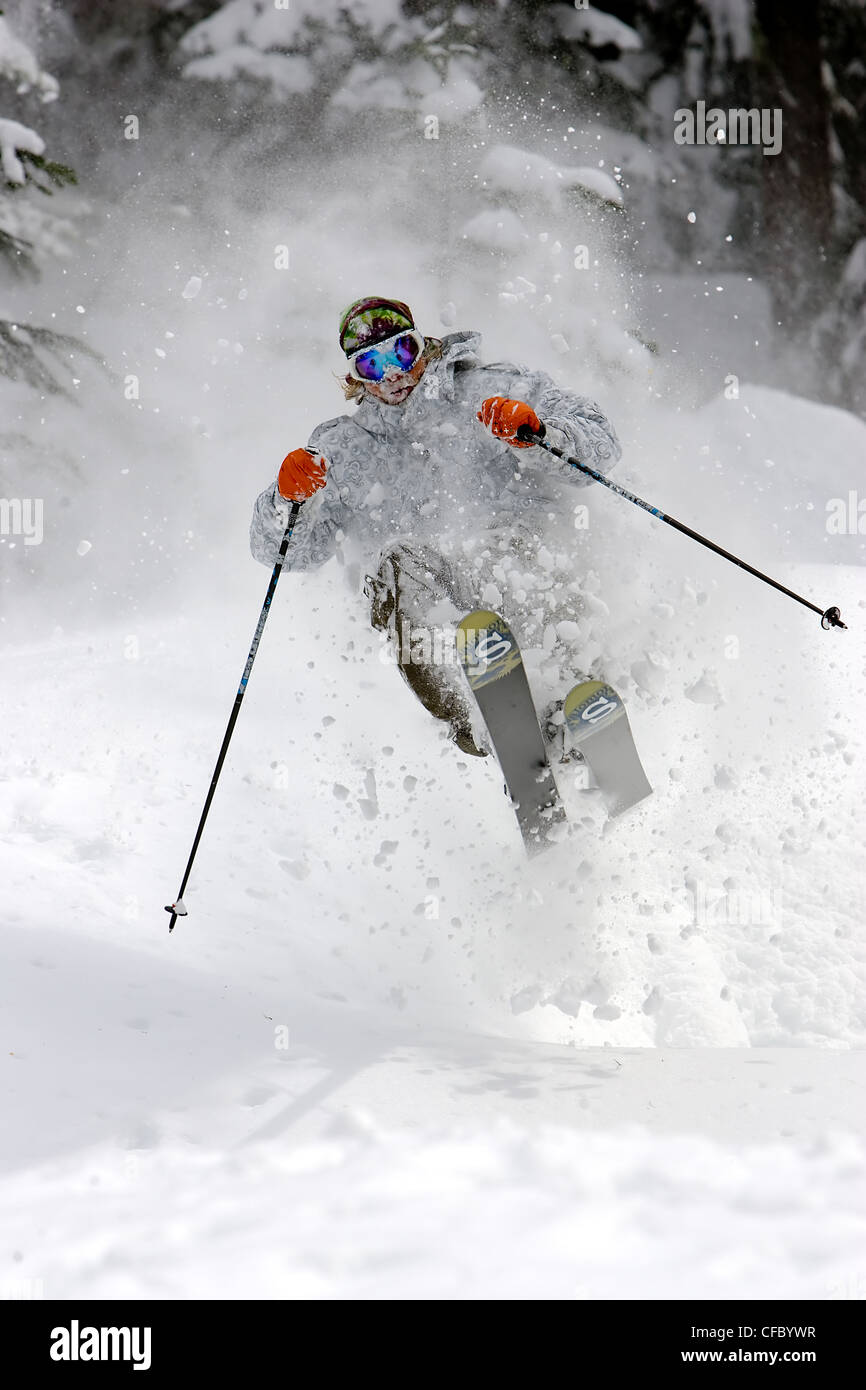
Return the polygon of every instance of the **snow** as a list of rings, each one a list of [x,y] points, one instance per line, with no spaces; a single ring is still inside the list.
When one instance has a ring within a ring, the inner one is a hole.
[[[0,234],[20,244],[23,251],[22,268],[26,267],[32,252],[36,261],[43,256],[69,259],[75,236],[74,224],[65,213],[86,214],[90,210],[84,201],[64,194],[62,199],[29,199],[25,196],[4,196],[0,187]],[[59,86],[55,78],[41,68],[31,49],[12,32],[6,19],[0,14],[0,83],[5,78],[14,85],[16,94],[25,97],[32,92],[44,104],[53,102],[59,94]],[[0,114],[0,182],[18,190],[27,183],[27,169],[19,154],[44,155],[46,148],[45,141],[33,127]]]
[[[859,833],[862,673],[856,645],[692,548],[612,497],[592,495],[593,523],[629,536],[667,603],[653,617],[609,571],[599,604],[601,664],[622,687],[656,795],[606,829],[589,794],[571,788],[572,835],[543,862],[524,863],[494,769],[456,758],[377,652],[337,567],[281,581],[180,921],[169,939],[161,903],[173,897],[268,574],[243,559],[227,592],[135,623],[138,659],[128,660],[126,627],[19,643],[1,714],[10,736],[1,787],[6,1141],[1,1281],[39,1280],[46,1297],[311,1297],[835,1297],[859,1277],[864,1219],[862,839]],[[822,477],[808,434],[857,449],[863,426],[848,416],[782,394],[752,391],[678,421],[679,443],[697,459],[714,416],[773,432],[775,453]],[[866,601],[861,569],[802,563],[784,569],[794,588],[840,600],[854,630]],[[762,476],[764,441],[739,431],[725,440],[741,476]],[[657,674],[632,683],[625,670],[639,655]],[[722,634],[740,633],[740,657],[724,660]],[[810,514],[794,514],[804,550],[812,548]],[[711,679],[717,695],[695,702],[695,683]]]
[[[461,230],[463,236],[481,246],[495,250],[512,251],[519,249],[528,239],[528,235],[518,214],[507,208],[491,209],[477,213],[464,224]]]
[[[30,48],[12,32],[6,20],[0,12],[0,78],[5,78],[14,83],[17,93],[24,94],[34,88],[42,102],[54,101],[60,92],[56,79],[42,69]]]
[[[556,197],[560,175],[558,167],[548,158],[514,146],[501,144],[495,146],[486,153],[479,164],[479,175],[492,190]]]
[[[866,293],[866,236],[858,240],[853,247],[844,265],[842,276],[842,284],[850,295],[859,297]]]
[[[401,0],[353,0],[349,7],[344,0],[291,0],[289,7],[277,8],[271,0],[233,0],[187,31],[180,43],[181,52],[198,56],[218,53],[242,44],[263,52],[274,50],[287,52],[303,40],[305,26],[312,21],[326,30],[334,30],[344,21],[349,10],[355,25],[368,30],[372,38],[381,38],[390,28],[404,23]]]
[[[208,80],[228,81],[243,76],[267,81],[278,95],[305,94],[315,87],[315,78],[308,60],[302,56],[261,52],[245,43],[227,47],[216,54],[196,58],[187,63],[184,70],[187,76]]]
[[[387,55],[397,50],[417,48],[432,37],[422,18],[406,18],[401,0],[355,0],[350,7],[341,0],[293,0],[288,8],[276,8],[271,0],[234,0],[187,31],[178,46],[186,59],[184,76],[227,83],[242,75],[268,83],[275,98],[320,90],[337,107],[352,110],[416,109],[418,97],[425,97],[425,112],[456,117],[476,108],[484,96],[460,59],[449,65],[448,79],[443,82],[434,65],[422,59],[353,61],[356,36],[362,32],[368,46],[381,46]],[[345,67],[345,80],[332,91],[334,61]]]
[[[557,204],[563,189],[584,188],[619,206],[623,203],[622,195],[614,178],[600,169],[559,166],[546,157],[515,146],[499,144],[489,150],[479,163],[479,173],[486,187],[496,193],[507,193],[539,198]]]
[[[373,110],[391,110],[418,111],[421,124],[431,116],[444,120],[458,120],[475,110],[482,104],[484,94],[467,69],[457,60],[449,65],[448,77],[443,81],[432,64],[419,58],[400,66],[399,74],[382,61],[368,63],[356,62],[345,80],[331,98],[335,107],[352,111]]]
[[[646,274],[640,301],[605,226],[619,211],[565,195],[569,169],[606,180],[617,164],[661,183],[666,164],[634,135],[588,121],[555,159],[530,146],[484,167],[504,185],[462,200],[444,140],[397,147],[392,178],[363,182],[355,148],[310,151],[311,170],[274,162],[250,212],[219,177],[223,132],[194,147],[208,173],[201,188],[145,174],[93,234],[85,265],[9,295],[10,313],[87,334],[117,374],[108,384],[87,374],[74,401],[46,401],[3,379],[0,451],[4,497],[45,496],[44,545],[1,534],[5,683],[0,687],[3,1103],[0,1289],[60,1297],[863,1298],[865,855],[862,836],[864,537],[827,530],[828,502],[848,498],[866,449],[864,422],[768,383],[772,327],[764,287],[707,265],[686,278]],[[819,603],[839,603],[850,631],[823,633],[815,616],[604,489],[582,490],[541,539],[537,566],[498,563],[490,593],[537,607],[524,653],[539,704],[562,693],[577,658],[620,689],[655,795],[613,823],[572,766],[556,770],[571,819],[565,842],[528,863],[492,762],[459,757],[405,687],[369,626],[352,549],[317,573],[281,578],[185,899],[189,915],[167,925],[269,577],[246,549],[251,500],[315,424],[342,411],[333,327],[343,303],[379,286],[408,300],[425,330],[479,328],[487,358],[520,360],[599,400],[624,440],[621,482]],[[243,3],[211,16],[222,42],[186,50],[204,63],[233,44],[274,63],[305,56],[252,45],[249,25],[293,25],[302,13]],[[672,214],[685,235],[724,238],[729,226],[686,185]],[[502,124],[459,153],[475,175],[492,146],[524,138]],[[291,269],[275,270],[273,247],[291,241]],[[578,242],[590,246],[590,268],[573,266]],[[120,388],[129,372],[140,380],[134,402]]]
[[[38,134],[28,127],[10,119],[0,118],[0,164],[7,182],[19,185],[24,185],[26,178],[24,167],[17,155],[20,150],[36,155],[41,155],[45,148],[44,142]]]
[[[621,207],[624,201],[619,187],[615,179],[603,170],[584,167],[566,167],[561,170],[563,187],[586,189],[614,205]]]
[[[642,41],[636,30],[617,18],[597,8],[593,5],[580,8],[564,5],[552,6],[552,14],[560,34],[567,39],[575,39],[600,48],[611,43],[624,52],[640,51],[643,47]]]
[[[52,210],[58,204],[68,213],[84,215],[91,210],[86,201],[73,196],[64,189],[62,204],[59,198],[54,202],[44,199],[13,197],[5,199],[2,210],[2,231],[27,243],[36,244],[43,256],[65,261],[73,254],[77,234],[75,224],[71,217],[58,214]],[[19,167],[21,162],[13,155]]]
[[[126,1149],[95,1145],[83,1164],[62,1160],[5,1180],[1,1206],[8,1245],[21,1257],[8,1265],[7,1283],[33,1278],[45,1298],[204,1298],[293,1299],[690,1299],[796,1299],[862,1296],[862,1244],[866,1231],[866,1167],[861,1145],[847,1137],[818,1135],[799,1148],[777,1140],[740,1149],[701,1136],[553,1124],[520,1099],[553,1068],[593,1094],[616,1085],[615,1059],[606,1054],[577,1061],[550,1053],[521,1065],[488,1049],[469,1070],[461,1053],[420,1051],[397,1044],[391,1066],[372,1074],[407,1101],[416,1085],[429,1106],[416,1125],[388,1128],[365,1111],[347,1107],[312,1140],[289,1137],[306,1098],[276,1075],[304,1064],[275,1064],[271,1084],[224,1097],[263,1137],[206,1150],[153,1132],[131,1133]],[[467,1117],[444,1127],[431,1126],[429,1110],[438,1108],[423,1073],[451,1062],[482,1097],[493,1087],[500,1097],[484,1127]],[[765,1086],[795,1081],[790,1059],[777,1053],[762,1074]],[[338,1108],[343,1075],[307,1073],[307,1090],[329,1090]],[[38,1252],[32,1246],[29,1213],[37,1202],[43,1231]],[[736,1071],[748,1065],[742,1054],[725,1058]],[[504,1106],[522,1118],[504,1118]]]

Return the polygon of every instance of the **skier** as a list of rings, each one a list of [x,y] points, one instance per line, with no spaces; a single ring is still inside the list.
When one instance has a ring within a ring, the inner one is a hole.
[[[482,540],[488,553],[519,555],[525,542],[537,534],[546,515],[562,506],[563,484],[579,488],[591,481],[543,450],[516,437],[521,424],[538,433],[543,422],[549,441],[603,473],[622,456],[614,429],[594,401],[557,387],[548,374],[505,362],[480,363],[480,334],[463,330],[438,339],[419,333],[408,305],[392,298],[364,297],[349,305],[340,319],[339,342],[349,364],[342,390],[358,409],[318,425],[305,447],[293,449],[284,459],[277,478],[256,499],[250,533],[252,556],[273,567],[293,502],[302,502],[283,570],[310,569],[353,547],[367,567],[364,590],[371,603],[371,625],[392,637],[401,674],[428,711],[450,725],[450,736],[463,753],[484,755],[473,734],[471,709],[457,671],[430,637],[479,605],[478,562],[471,557]]]

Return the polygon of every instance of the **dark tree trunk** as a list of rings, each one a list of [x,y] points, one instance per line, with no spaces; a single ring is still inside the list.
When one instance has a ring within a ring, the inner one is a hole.
[[[821,81],[820,27],[816,6],[798,6],[793,14],[777,0],[756,0],[755,9],[759,31],[757,94],[760,107],[782,109],[782,147],[779,155],[762,157],[763,210],[759,257],[782,329],[797,331],[820,308],[826,289],[827,250],[832,224],[829,103]]]

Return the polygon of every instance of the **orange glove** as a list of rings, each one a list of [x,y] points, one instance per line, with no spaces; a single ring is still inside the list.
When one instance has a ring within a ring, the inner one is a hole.
[[[280,496],[289,501],[302,502],[310,498],[317,490],[326,484],[327,461],[320,455],[315,455],[305,448],[297,448],[287,455],[280,467],[277,483]]]
[[[543,434],[544,430],[542,424],[532,407],[523,402],[499,396],[495,396],[484,401],[477,415],[478,420],[496,436],[514,447],[521,448],[533,447],[532,441],[518,440],[516,431],[525,424],[535,433]]]

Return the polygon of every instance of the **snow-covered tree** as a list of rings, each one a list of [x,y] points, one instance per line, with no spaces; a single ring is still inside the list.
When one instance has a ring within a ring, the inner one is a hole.
[[[476,108],[484,95],[478,84],[479,50],[478,17],[472,4],[445,2],[435,6],[407,5],[399,0],[231,0],[216,13],[188,31],[180,43],[186,77],[214,81],[242,81],[263,86],[278,98],[315,96],[333,107],[352,113],[371,109],[457,116]]]
[[[41,200],[30,196],[35,191],[51,197],[52,188],[76,181],[73,171],[65,165],[45,158],[45,141],[35,128],[3,113],[0,117],[0,253],[11,268],[20,273],[36,273],[40,255],[62,255],[65,249],[69,223],[41,205]],[[31,94],[41,103],[55,102],[60,92],[55,78],[41,68],[31,49],[13,33],[5,17],[0,11],[0,97],[5,98],[10,86],[16,99]],[[1,112],[6,100],[0,100]]]
[[[73,227],[67,218],[42,201],[51,197],[54,189],[76,181],[73,169],[45,157],[46,142],[35,129],[12,116],[0,115],[0,265],[11,277],[37,277],[42,260],[67,254]],[[0,374],[53,393],[63,389],[44,358],[63,354],[80,345],[74,337],[0,317]],[[15,34],[0,11],[0,112],[4,109],[8,91],[18,101],[32,94],[41,104],[56,101],[60,90],[55,77],[43,70],[31,49]]]
[[[790,342],[803,343],[820,314],[829,345],[811,385],[845,404],[859,368],[841,367],[854,321],[837,297],[852,280],[852,252],[866,233],[866,72],[860,59],[866,28],[863,0],[823,0],[796,24],[764,0],[606,0],[605,7],[539,0],[160,0],[120,7],[108,0],[63,0],[20,27],[25,45],[4,20],[0,35],[0,273],[33,272],[72,244],[73,220],[52,210],[69,199],[45,197],[69,171],[47,160],[38,107],[58,94],[33,51],[61,78],[71,117],[69,162],[111,179],[121,158],[104,135],[129,110],[147,113],[148,160],[162,159],[178,201],[213,207],[211,192],[243,211],[258,210],[262,228],[276,203],[272,191],[287,174],[303,196],[291,202],[291,216],[301,222],[308,215],[309,171],[317,160],[331,191],[342,176],[348,216],[359,168],[380,188],[391,180],[401,189],[389,212],[395,234],[415,233],[419,248],[430,230],[435,272],[446,282],[457,251],[469,250],[478,284],[508,296],[508,281],[531,280],[526,252],[542,234],[567,257],[580,243],[606,244],[600,266],[679,276],[729,271],[761,280]],[[785,106],[784,142],[773,159],[753,145],[684,148],[673,141],[674,112],[701,102],[724,109]],[[538,280],[538,302],[563,303],[564,289]],[[211,190],[215,158],[223,175]]]

